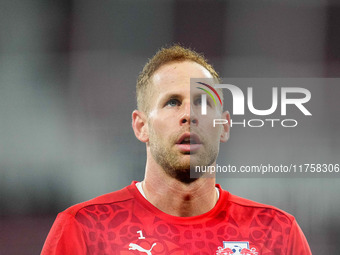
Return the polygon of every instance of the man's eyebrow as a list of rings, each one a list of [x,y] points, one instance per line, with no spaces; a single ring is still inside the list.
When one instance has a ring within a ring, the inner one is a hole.
[[[167,93],[162,96],[162,100],[170,99],[172,98],[177,99],[182,98],[182,95],[181,95],[177,93],[173,93],[169,92],[170,93]]]
[[[168,100],[173,99],[180,99],[178,100],[182,99],[182,96],[180,94],[176,93],[169,92],[165,94],[161,96],[161,97],[158,102],[159,105],[162,106],[166,103],[167,103]]]

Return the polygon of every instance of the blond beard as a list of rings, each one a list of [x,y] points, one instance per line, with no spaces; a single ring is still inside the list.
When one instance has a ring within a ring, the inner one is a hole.
[[[173,178],[185,183],[189,183],[195,181],[197,178],[195,173],[195,178],[190,178],[190,170],[194,171],[195,166],[209,166],[213,164],[216,160],[218,153],[218,147],[209,146],[208,148],[205,148],[205,152],[202,154],[186,155],[191,158],[188,160],[183,159],[184,154],[174,150],[173,146],[177,140],[180,135],[175,136],[174,139],[169,139],[167,144],[162,144],[163,140],[157,137],[154,132],[150,132],[149,143],[150,151],[152,156],[156,163],[160,165],[166,174]]]

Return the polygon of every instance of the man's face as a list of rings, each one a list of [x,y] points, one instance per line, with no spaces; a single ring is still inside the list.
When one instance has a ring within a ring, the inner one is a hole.
[[[190,172],[190,166],[201,165],[212,165],[216,160],[219,149],[219,144],[223,128],[221,125],[213,128],[213,119],[222,117],[221,109],[208,100],[207,115],[201,116],[201,98],[202,90],[195,88],[190,88],[190,78],[212,78],[212,76],[204,67],[194,62],[187,61],[183,62],[172,62],[160,67],[154,74],[151,81],[150,88],[153,92],[149,99],[150,101],[150,110],[147,116],[147,121],[149,140],[147,146],[148,151],[159,165],[171,176],[178,178],[186,178]]]

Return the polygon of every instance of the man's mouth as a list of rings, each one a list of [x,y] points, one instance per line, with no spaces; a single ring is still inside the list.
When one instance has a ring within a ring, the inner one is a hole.
[[[179,139],[176,144],[177,146],[180,150],[181,151],[185,153],[191,152],[195,152],[196,151],[202,146],[201,141],[198,135],[194,134],[191,134],[187,132],[188,133],[184,133]]]

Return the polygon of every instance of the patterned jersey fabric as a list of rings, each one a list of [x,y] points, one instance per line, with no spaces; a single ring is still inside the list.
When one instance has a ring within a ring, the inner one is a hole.
[[[261,204],[235,196],[217,186],[220,192],[220,198],[213,209],[202,215],[191,217],[178,217],[169,215],[157,209],[142,196],[134,183],[119,191],[113,192],[83,203],[73,206],[59,214],[49,233],[42,251],[41,255],[75,255],[79,254],[86,255],[109,255],[113,254],[126,255],[136,255],[140,254],[155,255],[161,254],[178,255],[186,254],[199,255],[227,255],[234,254],[255,255],[278,254],[311,254],[308,244],[294,217],[287,213],[272,206]]]

